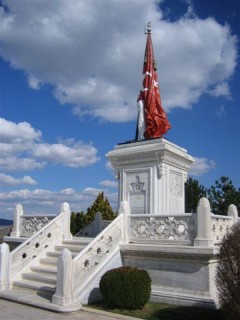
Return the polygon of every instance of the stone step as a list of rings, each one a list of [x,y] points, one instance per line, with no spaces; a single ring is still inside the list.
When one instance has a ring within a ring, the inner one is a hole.
[[[28,280],[32,282],[40,283],[40,285],[44,284],[45,285],[55,285],[56,287],[56,275],[54,274],[49,276],[45,275],[42,275],[37,273],[31,272],[27,273],[23,273],[22,275],[22,279],[24,280]]]
[[[57,266],[58,258],[59,257],[48,257],[40,259],[40,265],[45,266],[49,266],[54,267],[52,266]]]
[[[21,280],[17,281],[14,281],[13,284],[13,288],[17,289],[18,290],[28,291],[37,293],[40,292],[44,292],[44,293],[53,295],[54,294],[56,289],[56,285],[52,284],[47,284],[47,285],[44,283],[26,280]]]
[[[79,245],[73,245],[67,244],[69,245],[63,245],[55,246],[54,249],[55,250],[58,252],[60,252],[64,249],[66,248],[72,252],[73,253],[77,253],[81,252],[84,247],[86,246],[85,244]]]
[[[37,266],[33,266],[31,267],[31,271],[34,272],[43,274],[56,275],[57,273],[57,266],[49,265],[44,265],[40,264]]]
[[[54,258],[57,258],[57,260],[60,255],[61,251],[49,251],[46,253],[48,259],[48,257]],[[75,257],[80,251],[78,252],[72,252],[72,257]]]
[[[63,240],[62,243],[64,245],[86,245],[90,243],[94,238],[88,237],[77,237],[70,240]]]

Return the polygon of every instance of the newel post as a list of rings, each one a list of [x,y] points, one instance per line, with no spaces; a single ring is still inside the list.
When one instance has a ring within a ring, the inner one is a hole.
[[[233,204],[229,205],[228,208],[227,215],[233,218],[233,224],[235,224],[238,220],[238,212],[237,207]]]
[[[63,240],[70,240],[72,239],[72,235],[70,231],[70,227],[71,213],[70,207],[68,203],[66,202],[64,202],[61,207],[60,215],[61,214],[63,213],[63,234],[62,236]]]
[[[73,265],[72,254],[67,248],[63,249],[59,257],[57,267],[57,278],[56,291],[52,298],[52,303],[62,306],[64,306],[75,303],[74,302],[73,283]]]
[[[211,210],[209,200],[206,198],[201,198],[199,201],[197,209],[197,236],[195,240],[194,241],[194,245],[197,246],[202,246],[207,247],[212,246],[214,245],[214,241],[212,237],[211,230]]]
[[[13,229],[10,235],[10,237],[20,237],[21,221],[21,217],[23,214],[23,208],[21,204],[17,204],[15,208],[14,217],[13,225]]]
[[[130,206],[128,201],[122,201],[120,204],[120,206],[118,214],[120,215],[122,212],[123,216],[123,243],[128,243],[129,241],[130,223],[130,212],[131,214]]]
[[[0,291],[4,290],[11,289],[10,272],[10,253],[8,244],[4,243],[3,242],[0,246]]]

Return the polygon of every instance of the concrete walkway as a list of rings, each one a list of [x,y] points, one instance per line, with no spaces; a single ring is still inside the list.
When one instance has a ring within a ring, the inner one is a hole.
[[[140,320],[139,318],[135,318],[112,313],[106,312],[84,307],[82,310],[76,312],[66,313],[57,313],[32,307],[1,299],[0,300],[0,320],[77,320],[81,319],[82,320]]]

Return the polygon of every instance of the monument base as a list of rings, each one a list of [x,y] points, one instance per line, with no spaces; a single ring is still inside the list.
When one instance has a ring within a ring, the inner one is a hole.
[[[130,244],[121,246],[121,251],[123,259],[123,264],[129,266],[147,270],[152,280],[151,301],[179,305],[208,307],[217,308],[217,303],[216,288],[214,283],[216,264],[216,251],[213,247],[209,248],[198,248],[182,246],[171,246],[145,245]]]

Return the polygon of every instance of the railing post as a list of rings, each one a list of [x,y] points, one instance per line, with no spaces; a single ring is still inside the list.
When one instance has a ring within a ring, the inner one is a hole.
[[[8,244],[4,243],[3,242],[0,246],[0,291],[4,290],[11,289],[10,272],[10,253]]]
[[[235,224],[238,220],[238,212],[237,207],[233,204],[229,205],[228,208],[227,215],[233,218],[233,224]]]
[[[214,241],[212,237],[211,230],[211,212],[209,200],[206,198],[201,198],[199,201],[197,209],[197,236],[195,240],[194,241],[194,245],[197,246],[202,246],[207,247],[212,246],[214,245]]]
[[[21,221],[21,217],[23,214],[23,208],[21,204],[17,204],[15,208],[14,217],[13,225],[13,229],[10,235],[10,237],[20,237]]]
[[[66,202],[64,202],[61,207],[60,215],[62,212],[63,214],[63,234],[62,236],[63,240],[70,240],[72,239],[72,235],[70,231],[70,227],[71,213],[70,207],[68,203]]]
[[[99,212],[97,212],[95,216],[95,218],[93,222],[94,236],[97,236],[102,230],[102,214]]]
[[[52,303],[63,306],[68,305],[74,303],[73,284],[73,265],[72,254],[67,248],[63,249],[60,255],[58,260],[57,271],[57,278],[56,291],[52,298]]]
[[[130,206],[128,201],[122,201],[120,204],[120,206],[118,214],[121,215],[119,214],[123,213],[123,243],[128,243],[129,241],[129,231],[130,225],[129,220],[130,210]]]

